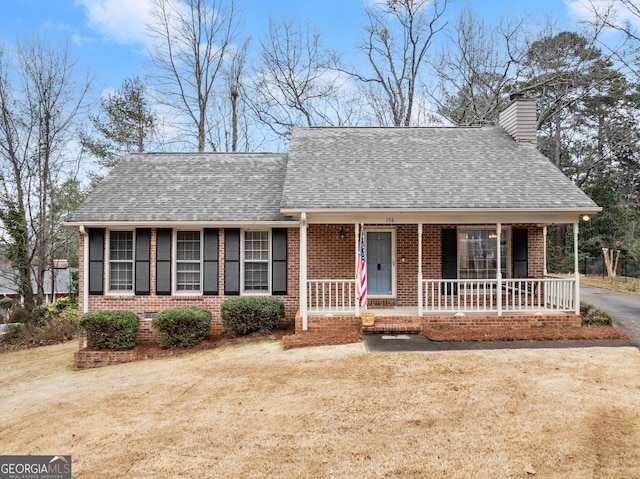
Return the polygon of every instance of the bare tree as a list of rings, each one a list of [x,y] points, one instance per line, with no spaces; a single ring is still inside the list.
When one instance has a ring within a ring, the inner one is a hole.
[[[438,106],[439,113],[456,125],[479,125],[496,123],[500,112],[518,75],[518,69],[526,52],[525,35],[525,17],[517,18],[503,18],[498,25],[487,25],[479,14],[470,8],[466,8],[461,11],[456,23],[446,31],[446,39],[439,57],[431,64],[438,83],[437,94],[432,98]]]
[[[354,76],[367,85],[366,91],[375,115],[381,124],[390,124],[394,126],[409,126],[413,124],[413,118],[417,85],[419,81],[421,69],[434,38],[446,25],[443,18],[449,0],[386,0],[373,3],[366,8],[369,24],[366,29],[367,39],[361,47],[372,69],[370,76],[354,72]]]
[[[78,162],[70,147],[76,126],[75,121],[81,112],[90,84],[89,78],[77,80],[75,63],[69,56],[67,46],[55,48],[43,40],[35,38],[18,44],[14,55],[11,59],[6,52],[0,51],[0,217],[3,227],[3,241],[6,245],[7,254],[17,272],[16,282],[27,305],[40,304],[43,300],[45,271],[52,267],[55,242],[63,211],[57,195],[67,181],[77,173]],[[34,292],[32,279],[37,286]]]
[[[152,23],[148,26],[150,34],[155,41],[154,47],[150,53],[154,64],[160,73],[157,78],[159,91],[164,94],[168,104],[180,114],[186,116],[191,126],[188,130],[195,136],[198,151],[204,151],[208,140],[211,149],[215,151],[219,148],[212,140],[212,101],[217,83],[222,81],[222,73],[227,54],[237,34],[236,0],[188,0],[184,3],[174,0],[152,0]]]
[[[308,24],[302,29],[293,21],[284,20],[280,22],[270,19],[268,35],[260,41],[260,62],[255,72],[252,88],[252,107],[259,121],[270,128],[279,136],[288,138],[293,126],[345,125],[352,121],[353,103],[340,91],[349,79],[337,69],[337,61],[334,53],[322,47],[321,34]]]
[[[640,21],[640,2],[636,0],[585,0],[582,5],[590,13],[590,18],[582,23],[591,30],[591,34],[599,40],[602,47],[606,49],[619,64],[626,68],[627,72],[635,76],[637,82],[640,78],[640,31],[637,26]],[[603,35],[604,32],[612,30],[618,32],[618,36]]]

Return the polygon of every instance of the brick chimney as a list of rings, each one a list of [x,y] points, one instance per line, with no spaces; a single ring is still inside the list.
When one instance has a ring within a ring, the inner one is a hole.
[[[509,105],[499,114],[499,126],[503,128],[516,142],[537,143],[536,134],[536,108],[535,99],[524,98],[522,94],[519,93],[511,95]]]

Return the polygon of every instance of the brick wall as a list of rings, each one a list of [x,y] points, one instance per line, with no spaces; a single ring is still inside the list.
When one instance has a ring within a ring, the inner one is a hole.
[[[228,298],[223,295],[224,287],[224,231],[220,229],[219,242],[219,290],[221,294],[217,296],[188,295],[157,296],[155,291],[156,277],[156,230],[152,228],[151,241],[151,294],[147,296],[119,295],[110,294],[89,296],[89,310],[125,309],[135,312],[141,319],[140,341],[153,340],[148,313],[156,313],[168,308],[195,305],[211,310],[213,317],[211,332],[216,335],[222,332],[219,310],[222,303]],[[308,227],[308,279],[353,279],[355,275],[356,254],[355,245],[355,228],[353,224],[335,225],[314,225]],[[417,225],[396,225],[397,298],[381,300],[369,299],[372,307],[384,305],[412,306],[417,304],[417,285],[418,253],[416,245],[417,239]],[[293,323],[299,306],[299,230],[291,227],[288,231],[288,295],[275,297],[285,303],[287,321]],[[441,278],[441,229],[455,227],[450,225],[423,225],[423,278]],[[513,225],[513,227],[528,227],[529,265],[529,277],[541,277],[544,270],[543,259],[543,228],[531,225]],[[80,270],[80,298],[83,298],[84,277],[85,273],[82,260]],[[84,238],[81,234],[79,248],[80,259],[84,253]],[[344,232],[344,241],[340,236],[341,227]],[[331,320],[330,323],[337,323],[341,320]]]
[[[156,230],[152,229],[151,242],[150,295],[138,296],[130,294],[115,294],[89,295],[89,311],[112,310],[126,310],[135,312],[141,319],[141,327],[137,338],[138,342],[153,341],[153,334],[151,328],[151,319],[146,317],[154,313],[158,313],[166,309],[187,306],[199,306],[211,311],[212,315],[211,335],[222,334],[222,325],[219,311],[222,303],[230,297],[223,295],[224,287],[224,231],[220,230],[219,241],[219,288],[220,294],[216,296],[208,295],[156,295]],[[299,231],[295,229],[289,229],[287,243],[289,258],[287,265],[288,274],[287,281],[288,295],[278,295],[273,297],[282,301],[285,305],[286,321],[292,324],[299,306]],[[84,287],[84,275],[83,260],[81,264],[79,275],[80,283],[80,301],[82,302]],[[79,255],[83,258],[84,246],[84,237],[80,235]]]

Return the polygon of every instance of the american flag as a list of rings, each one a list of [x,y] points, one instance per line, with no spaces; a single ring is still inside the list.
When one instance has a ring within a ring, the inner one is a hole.
[[[358,268],[357,275],[357,294],[361,307],[365,309],[367,308],[367,287],[366,264],[366,257],[364,239],[364,225],[362,225],[360,239]]]

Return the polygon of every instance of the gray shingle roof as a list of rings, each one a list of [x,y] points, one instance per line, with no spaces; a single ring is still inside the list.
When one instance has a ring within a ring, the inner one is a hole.
[[[533,144],[517,143],[499,127],[470,128],[299,128],[293,131],[281,205],[285,210],[387,208],[409,209],[470,208],[519,208],[534,209],[597,208],[596,204],[540,153]]]
[[[287,160],[287,154],[241,153],[149,153],[128,155],[121,160],[102,181],[81,206],[72,213],[68,219],[69,223],[96,222],[197,222],[278,221],[286,219],[280,213],[281,195]]]

